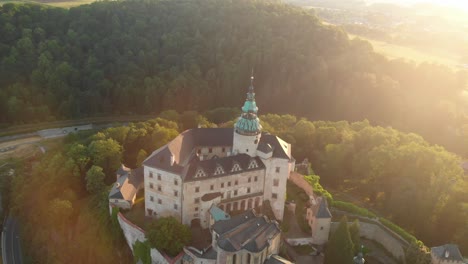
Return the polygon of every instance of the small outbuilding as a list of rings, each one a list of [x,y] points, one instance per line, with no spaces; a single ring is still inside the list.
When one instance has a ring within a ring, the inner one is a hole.
[[[133,205],[135,201],[138,191],[143,188],[144,179],[143,174],[143,169],[141,166],[140,168],[132,170],[119,169],[117,173],[117,180],[111,190],[109,194],[109,204],[123,209],[130,209]]]

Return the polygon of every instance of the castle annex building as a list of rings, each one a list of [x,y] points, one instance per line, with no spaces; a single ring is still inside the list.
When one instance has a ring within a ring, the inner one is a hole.
[[[242,108],[242,113],[234,128],[198,128],[185,131],[166,145],[153,152],[144,162],[145,215],[155,217],[174,216],[184,224],[189,225],[196,222],[206,229],[210,224],[210,216],[209,209],[214,204],[226,212],[237,211],[245,211],[261,205],[265,202],[269,202],[276,218],[282,221],[283,217],[286,188],[286,184],[290,171],[294,170],[295,161],[291,155],[291,145],[276,136],[263,132],[257,113],[259,108],[256,106],[253,79],[248,90],[247,98]]]

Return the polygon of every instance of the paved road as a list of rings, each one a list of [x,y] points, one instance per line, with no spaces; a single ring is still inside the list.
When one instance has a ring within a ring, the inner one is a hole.
[[[17,221],[12,217],[8,217],[3,228],[2,235],[2,259],[4,264],[19,264],[23,263],[21,247],[19,230]]]

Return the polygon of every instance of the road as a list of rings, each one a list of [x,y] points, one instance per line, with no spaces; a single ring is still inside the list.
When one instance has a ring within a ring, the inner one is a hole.
[[[3,228],[2,235],[2,259],[4,264],[19,264],[23,263],[22,256],[20,237],[17,220],[9,216],[6,221]]]

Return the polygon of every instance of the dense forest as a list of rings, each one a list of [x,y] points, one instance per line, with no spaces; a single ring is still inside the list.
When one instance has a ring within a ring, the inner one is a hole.
[[[403,133],[394,129],[370,125],[368,120],[350,123],[345,121],[333,122],[316,121],[312,122],[289,115],[282,116],[269,114],[260,118],[265,130],[278,135],[292,144],[293,156],[299,161],[307,157],[312,163],[312,168],[321,178],[321,183],[334,190],[344,189],[365,201],[367,207],[377,210],[381,216],[390,219],[410,232],[429,246],[433,246],[451,242],[459,243],[463,252],[468,252],[468,197],[466,193],[468,182],[460,165],[461,158],[439,146],[430,144],[420,136],[412,133]]]
[[[4,4],[0,9],[0,124],[24,123],[102,115],[137,114],[158,113],[165,109],[206,111],[221,106],[240,106],[250,73],[254,68],[259,107],[266,113],[289,113],[315,120],[343,120],[354,121],[368,119],[373,124],[395,127],[403,131],[419,133],[431,142],[440,144],[463,155],[468,144],[465,110],[467,103],[463,93],[466,86],[466,73],[454,72],[445,66],[425,64],[415,65],[396,60],[389,60],[373,51],[370,43],[359,40],[350,40],[342,29],[324,25],[312,14],[302,9],[273,1],[200,0],[196,1],[135,0],[131,1],[104,1],[69,9],[54,8],[29,4]]]
[[[115,180],[115,171],[121,162],[133,168],[138,166],[151,152],[177,136],[183,130],[195,127],[202,123],[202,127],[214,127],[213,120],[227,121],[222,126],[233,127],[232,113],[222,109],[209,118],[189,113],[178,114],[174,111],[164,111],[159,118],[126,126],[109,128],[102,131],[67,136],[61,145],[49,151],[35,162],[25,164],[12,180],[10,193],[15,193],[13,197],[4,197],[22,223],[28,257],[35,263],[67,263],[71,262],[102,263],[128,263],[129,253],[114,218],[109,217],[107,196],[110,186]],[[459,244],[463,253],[468,251],[468,197],[466,193],[468,182],[459,165],[460,158],[438,146],[431,145],[418,135],[405,133],[393,129],[370,125],[368,121],[352,122],[342,121],[336,122],[310,121],[293,116],[268,114],[260,117],[264,130],[278,135],[292,144],[293,155],[298,161],[308,157],[315,173],[321,176],[320,182],[332,190],[347,189],[353,195],[365,201],[366,206],[379,212],[380,216],[386,217],[415,235],[429,247],[450,242]],[[0,187],[5,190],[5,183],[1,183]]]

